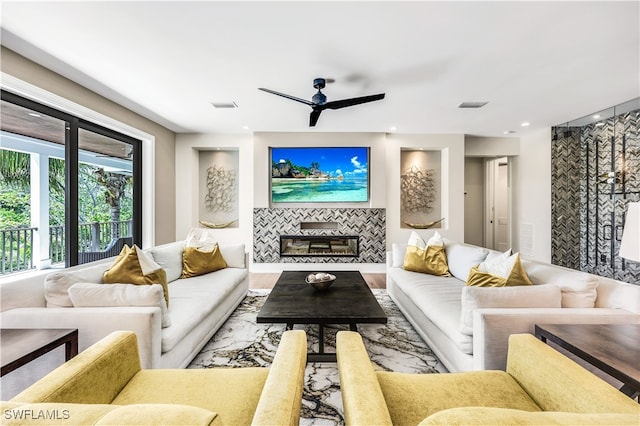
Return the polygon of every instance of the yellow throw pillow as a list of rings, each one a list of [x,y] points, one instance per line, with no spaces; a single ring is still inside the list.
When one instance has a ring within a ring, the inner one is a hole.
[[[533,285],[521,263],[519,252],[505,259],[499,257],[491,261],[484,262],[472,268],[467,279],[466,285],[470,286],[489,287],[519,286],[524,285]]]
[[[160,266],[156,264],[150,256],[146,254],[135,245],[131,248],[125,245],[110,268],[103,274],[103,282],[109,284],[133,284],[140,285],[161,284],[163,288],[164,297],[168,307],[169,301],[169,297],[166,273]]]
[[[223,269],[227,267],[227,263],[222,256],[217,243],[211,251],[202,251],[195,247],[185,247],[183,253],[183,272],[181,278],[188,278]]]
[[[403,269],[410,271],[430,274],[440,276],[451,276],[448,266],[443,240],[437,231],[434,235],[427,243],[414,231],[411,232],[404,260]]]

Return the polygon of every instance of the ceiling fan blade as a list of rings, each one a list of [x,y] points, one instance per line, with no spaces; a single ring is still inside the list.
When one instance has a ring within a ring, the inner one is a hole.
[[[316,108],[314,108],[310,115],[310,120],[309,125],[310,127],[314,127],[316,124],[322,111],[322,109]]]
[[[384,99],[385,95],[384,93],[379,94],[347,99],[340,100],[328,102],[319,106],[323,109],[338,109],[351,106],[360,104],[379,100]]]
[[[313,102],[300,98],[290,95],[271,90],[272,89],[262,88],[257,88],[260,90],[269,93],[273,94],[292,100],[311,106],[315,105]]]

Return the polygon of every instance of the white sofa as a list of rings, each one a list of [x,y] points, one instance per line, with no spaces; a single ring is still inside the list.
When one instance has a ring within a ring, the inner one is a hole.
[[[48,307],[45,295],[45,276],[56,271],[49,270],[32,273],[0,283],[0,323],[3,328],[77,328],[79,332],[79,350],[81,351],[116,330],[128,330],[136,332],[142,368],[185,368],[247,295],[248,289],[247,255],[244,244],[220,245],[220,252],[229,266],[224,269],[191,278],[179,279],[182,269],[182,253],[185,242],[179,241],[144,250],[166,271],[169,291],[169,306],[168,313],[171,325],[165,328],[161,327],[162,310],[158,307],[125,306],[111,307]],[[112,258],[57,271],[81,276],[83,281],[101,283],[103,272],[114,262]]]
[[[640,323],[640,286],[621,282],[549,264],[524,260],[522,263],[534,286],[496,288],[470,287],[465,285],[470,268],[486,259],[501,254],[492,250],[451,241],[445,240],[445,249],[451,277],[443,277],[408,271],[402,268],[406,248],[405,244],[393,244],[391,251],[387,253],[387,290],[391,298],[448,370],[452,372],[476,370],[505,369],[509,335],[516,333],[534,333],[534,324],[627,323]]]

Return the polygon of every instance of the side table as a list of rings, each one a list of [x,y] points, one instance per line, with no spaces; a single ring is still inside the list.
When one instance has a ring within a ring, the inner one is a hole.
[[[0,376],[3,376],[39,357],[64,344],[65,346],[65,361],[68,361],[78,353],[78,329],[0,329],[1,369]]]
[[[593,365],[623,383],[621,391],[634,399],[640,392],[640,324],[547,324],[541,325],[535,324],[535,336],[544,342],[548,340],[556,344]]]

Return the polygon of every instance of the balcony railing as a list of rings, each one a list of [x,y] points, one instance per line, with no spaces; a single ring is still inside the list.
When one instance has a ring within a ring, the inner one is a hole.
[[[33,268],[33,259],[32,250],[34,233],[39,228],[30,228],[25,227],[0,230],[0,240],[2,257],[1,260],[1,274],[9,273],[31,269]]]
[[[24,226],[10,229],[0,230],[0,244],[1,266],[0,275],[27,270],[34,268],[34,234],[38,232],[38,228]],[[121,237],[130,237],[132,233],[132,220],[122,221],[99,222],[84,224],[79,224],[79,239],[78,244],[80,253],[95,253],[105,250],[115,240]],[[66,237],[63,225],[49,227],[49,258],[52,264],[65,262],[65,249]]]

